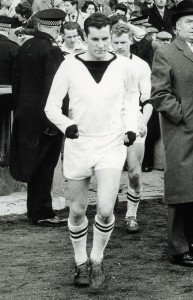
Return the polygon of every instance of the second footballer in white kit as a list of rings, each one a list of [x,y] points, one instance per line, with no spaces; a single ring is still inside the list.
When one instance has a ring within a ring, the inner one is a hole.
[[[109,18],[101,13],[95,13],[85,20],[84,28],[87,37],[88,51],[70,58],[62,63],[53,81],[45,110],[47,116],[66,136],[64,151],[64,174],[68,179],[71,198],[68,225],[71,239],[75,254],[75,265],[74,285],[83,286],[89,285],[96,289],[100,287],[104,279],[103,255],[115,224],[114,207],[119,187],[121,174],[126,155],[126,149],[124,142],[124,137],[128,146],[132,144],[136,138],[138,107],[139,94],[135,78],[136,74],[133,66],[128,59],[108,52],[110,41],[110,31]],[[97,185],[97,209],[93,229],[93,243],[89,263],[86,249],[88,224],[86,212],[88,204],[88,192],[90,177],[95,174]],[[61,108],[63,98],[68,92],[70,100],[70,119],[62,114]],[[124,121],[122,117],[123,101],[126,112]]]

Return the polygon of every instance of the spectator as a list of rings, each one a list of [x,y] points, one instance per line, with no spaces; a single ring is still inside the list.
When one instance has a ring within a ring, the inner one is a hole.
[[[89,15],[90,15],[98,11],[97,7],[95,3],[91,1],[86,1],[84,5],[82,6],[81,11],[88,14]]]
[[[173,36],[169,33],[164,31],[157,33],[156,38],[159,43],[163,45],[171,43],[172,37]]]
[[[128,14],[131,15],[131,13],[135,11],[136,13],[136,11],[140,11],[140,7],[134,3],[134,0],[127,0],[127,2]]]
[[[103,13],[107,16],[110,16],[112,13],[111,7],[107,4],[108,3],[102,0],[94,0],[95,3],[98,9],[98,11]]]
[[[63,0],[64,2],[64,7],[66,14],[67,14],[65,18],[65,22],[75,22],[79,24],[82,30],[84,29],[84,22],[88,17],[89,16],[88,14],[83,12],[79,9],[78,8],[78,1],[76,0]]]
[[[61,0],[34,0],[32,5],[32,9],[35,13],[46,9],[55,8],[63,9],[64,5],[63,1]]]
[[[32,11],[31,5],[27,2],[20,2],[15,9],[16,11],[16,16],[18,19],[22,24],[22,26],[16,29],[15,33],[18,37],[18,35],[24,35],[22,36],[29,35],[33,35],[37,29],[38,27],[38,20],[34,15]]]
[[[158,29],[158,31],[166,31],[172,33],[173,33],[173,26],[171,22],[171,17],[173,13],[166,7],[166,1],[168,0],[153,0],[155,1],[155,5],[153,7],[143,10],[142,13],[144,16],[148,16],[149,18],[149,23],[153,25],[152,26]]]
[[[146,9],[152,8],[154,4],[154,1],[152,0],[145,0],[142,4],[140,10],[141,8],[141,12]]]
[[[9,17],[11,18],[15,17],[16,11],[15,13],[15,8],[20,2],[20,0],[1,0],[1,4],[0,15]]]
[[[114,9],[113,9],[115,14],[117,15],[121,15],[126,16],[127,14],[127,6],[121,3],[116,5],[115,5]]]

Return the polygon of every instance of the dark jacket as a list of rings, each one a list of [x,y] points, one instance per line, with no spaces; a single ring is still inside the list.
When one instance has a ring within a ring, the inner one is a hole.
[[[0,34],[0,85],[12,85],[12,83],[13,63],[19,48],[19,45],[14,42],[10,40],[5,36]],[[0,101],[0,110],[5,109],[10,109],[10,111],[13,107],[13,103],[11,94],[9,95],[2,95]]]
[[[153,53],[152,43],[152,39],[150,35],[148,33],[141,41],[133,43],[130,47],[130,52],[135,55],[146,61],[150,67],[151,69],[152,65],[154,52]]]
[[[13,61],[16,55],[19,45],[14,42],[10,40],[5,36],[0,34],[0,85],[11,85],[12,83],[12,77]]]
[[[175,204],[189,202],[193,202],[193,186],[192,182],[193,176],[193,98],[193,87],[192,83],[193,73],[193,54],[186,42],[177,37],[170,45],[161,47],[155,52],[152,73],[152,93],[151,102],[155,109],[162,114],[162,120],[163,138],[166,156],[165,183],[165,199],[168,204]]]
[[[153,27],[157,28],[159,32],[162,31],[166,31],[172,34],[173,34],[173,26],[171,22],[171,16],[174,13],[165,7],[164,18],[161,16],[156,6],[154,5],[152,8],[146,9],[142,11],[142,14],[145,16],[149,16],[149,20],[148,22],[153,25]]]
[[[10,173],[15,179],[20,181],[29,182],[37,168],[41,154],[44,150],[39,146],[42,135],[46,132],[57,134],[58,130],[47,118],[44,112],[44,109],[51,85],[54,76],[57,70],[64,58],[62,52],[54,40],[49,34],[41,32],[37,32],[34,38],[28,40],[21,46],[17,56],[13,79],[13,94],[15,102],[15,115],[11,140],[10,159]]]

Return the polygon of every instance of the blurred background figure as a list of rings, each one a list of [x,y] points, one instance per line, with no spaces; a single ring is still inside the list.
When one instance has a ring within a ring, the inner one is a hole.
[[[15,17],[16,17],[21,24],[21,26],[16,28],[14,32],[17,37],[18,37],[20,44],[21,44],[29,38],[31,38],[34,34],[38,27],[38,20],[35,16],[35,13],[33,13],[31,5],[27,2],[26,1],[18,4],[15,9],[16,13]]]
[[[126,16],[127,14],[127,6],[125,4],[121,3],[116,5],[115,5],[113,10],[114,12],[114,14],[119,15]]]
[[[96,5],[98,9],[98,11],[103,13],[107,16],[111,15],[112,13],[111,7],[109,5],[109,1],[105,0],[94,0],[94,2]]]
[[[47,9],[56,8],[63,9],[64,7],[64,2],[61,0],[33,0],[32,8],[33,12],[36,12],[34,13]]]
[[[56,39],[56,41],[59,47],[62,49],[62,48],[64,41],[64,34],[62,33],[60,33]]]
[[[138,11],[140,12],[140,7],[134,3],[134,0],[127,0],[128,15],[130,16],[132,12],[133,14],[134,10],[135,12]]]
[[[15,17],[16,11],[15,13],[15,8],[20,2],[20,0],[1,0],[1,4],[0,15],[5,16],[7,16],[11,18]]]
[[[65,22],[75,22],[79,24],[82,30],[84,29],[84,21],[88,18],[89,14],[82,12],[78,7],[78,1],[76,0],[63,0],[64,2],[64,9],[66,13]]]
[[[149,27],[147,28],[147,32],[152,38],[152,44],[153,42],[154,41],[156,40],[156,38],[158,32],[157,28],[153,27]]]
[[[159,48],[163,46],[163,45],[167,45],[167,44],[171,43],[172,39],[172,35],[170,33],[163,31],[164,32],[160,32],[156,34],[156,41],[155,39],[152,43],[152,45],[154,52]]]
[[[157,28],[159,32],[162,31],[166,31],[172,33],[173,33],[173,25],[171,21],[171,17],[173,13],[172,11],[167,8],[166,3],[167,5],[167,0],[154,0],[155,4],[151,8],[145,9],[142,12],[143,15],[149,17],[149,21],[148,21],[153,27]]]
[[[145,0],[141,5],[140,10],[142,11],[146,9],[148,9],[152,7],[153,7],[154,3],[154,1],[152,0]]]
[[[82,6],[81,11],[88,14],[89,15],[90,15],[98,11],[96,4],[92,1],[86,1],[84,5]]]
[[[172,37],[173,36],[169,33],[165,31],[164,31],[157,33],[156,38],[159,43],[163,45],[171,43]]]

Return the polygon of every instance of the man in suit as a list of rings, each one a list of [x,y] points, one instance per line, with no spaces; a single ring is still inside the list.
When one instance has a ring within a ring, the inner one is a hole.
[[[111,8],[109,7],[111,6],[109,6],[107,1],[99,0],[94,0],[94,3],[97,5],[98,11],[103,13],[107,16],[110,16],[112,12]]]
[[[59,226],[65,224],[65,220],[59,219],[53,210],[51,192],[54,170],[60,154],[63,136],[61,132],[47,119],[44,112],[44,108],[46,101],[54,75],[64,58],[61,50],[58,46],[55,41],[60,31],[60,27],[65,14],[62,10],[56,9],[47,9],[36,14],[40,21],[38,29],[33,38],[25,42],[21,47],[18,53],[13,78],[13,94],[15,102],[15,119],[14,117],[10,154],[10,172],[14,179],[28,183],[27,188],[27,212],[29,220],[34,224],[42,226]]]
[[[177,264],[193,267],[193,165],[193,149],[192,145],[193,137],[193,88],[192,84],[193,72],[193,50],[192,46],[193,40],[193,0],[185,0],[180,2],[172,19],[173,24],[176,28],[178,34],[176,39],[171,43],[159,48],[155,53],[152,74],[152,91],[151,102],[156,110],[161,113],[162,117],[163,140],[164,140],[166,158],[165,179],[165,200],[168,205],[168,245],[169,255],[172,261]]]
[[[11,27],[12,19],[8,17],[4,16],[0,16],[0,167],[8,167],[8,158],[10,138],[10,125],[11,111],[13,108],[13,104],[11,90],[12,81],[13,65],[13,61],[16,55],[19,45],[9,39],[9,32]]]
[[[166,31],[172,33],[173,33],[173,26],[171,22],[171,17],[173,13],[173,12],[166,8],[166,0],[154,0],[155,4],[153,7],[143,10],[142,13],[145,16],[149,16],[149,20],[148,22],[154,27],[158,29],[158,31]]]
[[[65,18],[65,22],[75,22],[79,24],[82,30],[83,30],[85,21],[89,15],[88,14],[83,12],[79,9],[78,8],[78,1],[76,0],[64,0],[64,7],[66,14],[67,14]]]

